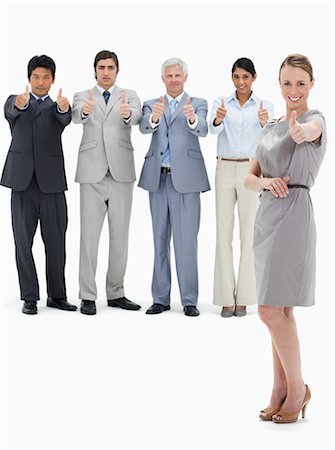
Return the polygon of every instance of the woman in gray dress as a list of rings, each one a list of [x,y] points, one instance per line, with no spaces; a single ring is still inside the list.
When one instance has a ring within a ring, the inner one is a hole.
[[[272,394],[269,406],[260,412],[260,418],[278,423],[287,423],[296,422],[302,410],[302,418],[311,396],[308,386],[304,383],[301,372],[301,362],[298,336],[294,315],[294,306],[310,306],[314,304],[315,284],[315,253],[316,235],[313,211],[309,190],[313,184],[324,156],[326,141],[325,121],[319,110],[310,110],[307,104],[308,97],[314,82],[312,67],[307,57],[297,54],[287,56],[280,67],[279,80],[283,97],[286,103],[286,115],[279,120],[270,122],[264,129],[260,138],[253,163],[245,182],[247,188],[254,191],[262,191],[254,228],[254,253],[259,316],[269,329],[272,340],[274,379]]]

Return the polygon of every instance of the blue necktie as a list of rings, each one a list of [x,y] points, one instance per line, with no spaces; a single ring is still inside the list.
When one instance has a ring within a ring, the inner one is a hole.
[[[38,98],[37,101],[37,102],[39,105],[43,102],[42,98]]]
[[[110,96],[110,92],[108,91],[104,91],[103,94],[104,99],[107,106],[107,104]]]
[[[170,155],[170,151],[169,146],[168,144],[162,156],[162,165],[165,166],[169,167],[171,166]],[[172,115],[175,111],[178,103],[178,100],[176,99],[172,99],[169,104],[170,112],[170,121]]]

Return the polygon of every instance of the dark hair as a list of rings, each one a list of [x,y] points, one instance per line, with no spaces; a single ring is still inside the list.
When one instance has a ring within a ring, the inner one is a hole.
[[[36,55],[29,61],[27,70],[28,72],[28,79],[30,79],[33,70],[40,67],[50,70],[52,77],[53,81],[55,77],[56,66],[55,63],[52,58],[49,57],[45,55]]]
[[[116,54],[113,52],[106,50],[102,50],[104,51],[100,51],[95,57],[94,62],[94,69],[96,72],[96,67],[99,61],[104,59],[108,59],[111,58],[114,62],[116,64],[117,72],[119,71],[119,62]]]
[[[250,73],[253,77],[256,75],[256,71],[253,62],[249,59],[245,57],[243,57],[236,60],[232,67],[232,75],[237,67],[245,70]]]
[[[311,64],[308,58],[305,56],[301,54],[289,54],[282,63],[280,67],[279,74],[279,80],[280,78],[280,73],[283,67],[288,66],[286,65],[293,67],[300,68],[308,73],[310,78],[310,81],[313,81],[314,77],[313,76],[313,69]]]

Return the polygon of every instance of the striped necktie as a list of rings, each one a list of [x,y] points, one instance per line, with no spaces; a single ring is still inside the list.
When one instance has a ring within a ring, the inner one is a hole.
[[[106,104],[107,105],[110,95],[110,92],[106,90],[103,92],[103,96]]]

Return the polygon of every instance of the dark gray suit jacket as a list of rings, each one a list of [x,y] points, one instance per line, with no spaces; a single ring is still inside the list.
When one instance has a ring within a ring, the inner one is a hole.
[[[39,105],[34,97],[30,95],[29,107],[25,110],[20,110],[15,107],[15,95],[11,95],[7,100],[4,107],[5,116],[9,123],[12,136],[12,140],[5,164],[1,180],[2,185],[17,191],[24,191],[28,186],[35,171],[40,190],[45,193],[51,193],[62,192],[67,189],[61,138],[63,130],[71,122],[71,111],[61,115],[57,110],[57,104],[48,97]]]

